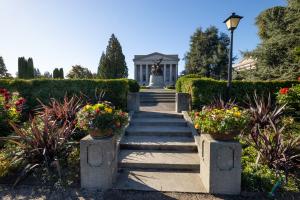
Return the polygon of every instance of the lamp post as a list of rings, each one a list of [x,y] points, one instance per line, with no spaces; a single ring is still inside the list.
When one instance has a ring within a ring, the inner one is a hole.
[[[228,29],[231,33],[230,46],[230,51],[229,58],[228,71],[227,88],[227,96],[226,94],[227,101],[229,100],[230,96],[230,91],[232,79],[232,60],[233,42],[233,33],[234,31],[237,27],[239,23],[239,21],[244,17],[234,14],[236,13],[232,13],[232,15],[227,18],[223,23],[226,23],[226,25]]]

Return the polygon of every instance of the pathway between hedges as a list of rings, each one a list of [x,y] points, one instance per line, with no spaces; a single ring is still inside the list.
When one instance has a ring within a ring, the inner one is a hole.
[[[126,130],[126,132],[120,143],[119,166],[119,174],[118,179],[114,187],[115,189],[130,190],[134,190],[174,192],[205,192],[199,176],[200,168],[200,164],[197,146],[192,135],[192,131],[188,126],[182,114],[175,113],[175,91],[166,92],[165,90],[147,90],[147,92],[141,92],[141,111],[134,114],[129,126]]]

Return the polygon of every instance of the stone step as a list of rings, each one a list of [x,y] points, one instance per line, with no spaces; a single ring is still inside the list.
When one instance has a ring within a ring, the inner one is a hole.
[[[172,118],[183,118],[183,115],[179,113],[173,112],[161,112],[163,113],[157,112],[145,111],[142,111],[134,113],[133,118],[167,118],[165,117]]]
[[[119,167],[129,169],[145,169],[164,170],[169,171],[173,170],[180,171],[196,171],[200,172],[200,161],[198,153],[183,153],[163,151],[151,150],[121,150],[119,156]]]
[[[175,99],[141,99],[140,102],[143,103],[151,102],[149,103],[154,102],[160,102],[158,103],[164,102],[168,102],[175,103]]]
[[[176,128],[168,126],[129,126],[126,130],[126,135],[135,136],[192,136],[192,133],[189,127],[176,127]]]
[[[197,152],[197,146],[194,141],[194,137],[175,137],[161,136],[157,137],[149,136],[124,136],[121,141],[120,144],[120,148],[122,149],[135,150],[164,150],[182,152]]]
[[[202,183],[200,178],[199,173],[190,173],[172,172],[150,171],[129,171],[125,170],[120,172],[116,183],[113,187],[114,189],[127,190],[153,191],[172,192],[179,192],[200,193],[207,193]]]
[[[187,126],[187,125],[186,121],[182,118],[175,118],[167,117],[165,118],[134,118],[131,122],[132,125],[137,126],[174,126]]]
[[[148,92],[141,92],[140,95],[143,96],[175,96],[176,93],[172,92],[162,93]]]

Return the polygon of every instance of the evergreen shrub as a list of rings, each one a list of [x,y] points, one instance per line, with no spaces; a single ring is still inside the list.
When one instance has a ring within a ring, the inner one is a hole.
[[[58,100],[63,100],[66,94],[70,97],[74,95],[86,97],[88,102],[96,102],[99,95],[96,91],[103,91],[104,95],[102,100],[106,100],[112,102],[116,107],[124,110],[126,108],[127,98],[127,93],[130,91],[136,92],[140,89],[135,85],[137,84],[134,80],[120,79],[74,79],[70,80],[42,79],[36,79],[28,80],[18,79],[8,80],[4,79],[0,79],[0,88],[6,88],[11,91],[18,91],[22,97],[23,97],[27,100],[26,105],[28,110],[32,110],[36,108],[39,104],[38,99],[44,103],[48,105],[50,99],[54,98]]]
[[[176,85],[176,91],[190,94],[192,98],[192,105],[194,109],[200,108],[205,105],[210,104],[216,97],[220,96],[224,98],[226,94],[226,86],[227,82],[222,80],[216,80],[208,78],[189,78],[192,76],[183,76],[177,80]],[[259,94],[263,94],[267,95],[271,93],[272,100],[276,100],[276,94],[281,88],[290,87],[300,82],[296,81],[239,81],[235,80],[232,81],[231,94],[231,98],[235,100],[235,102],[242,105],[246,103],[247,99],[247,95],[252,96],[255,90]]]

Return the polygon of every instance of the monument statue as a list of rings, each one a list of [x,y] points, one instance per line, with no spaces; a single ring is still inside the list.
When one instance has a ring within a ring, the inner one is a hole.
[[[163,58],[161,58],[156,61],[154,61],[154,64],[151,69],[151,74],[154,75],[158,76],[161,75],[159,76],[163,75],[163,70],[161,68],[160,63],[162,62]]]
[[[164,86],[164,81],[163,70],[161,66],[160,65],[163,60],[163,58],[159,58],[161,59],[156,60],[152,66],[151,69],[150,79],[148,87],[153,88],[163,88]]]

